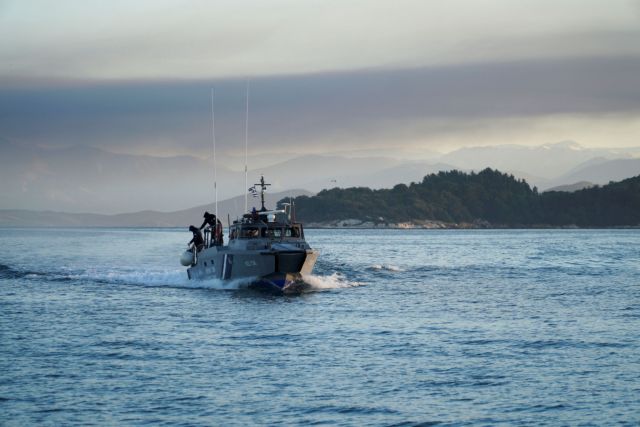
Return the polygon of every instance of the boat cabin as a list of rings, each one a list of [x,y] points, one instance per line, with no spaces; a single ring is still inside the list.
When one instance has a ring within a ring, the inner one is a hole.
[[[247,214],[241,221],[234,221],[229,230],[229,237],[230,241],[238,239],[255,239],[260,238],[279,241],[304,238],[303,224],[290,222],[287,218],[284,211],[264,211],[260,212],[256,215]]]

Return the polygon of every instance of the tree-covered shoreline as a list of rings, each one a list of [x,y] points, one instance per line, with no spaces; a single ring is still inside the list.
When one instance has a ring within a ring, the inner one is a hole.
[[[443,225],[435,228],[476,228],[499,227],[511,228],[578,227],[624,227],[640,225],[640,176],[573,192],[539,192],[525,181],[492,169],[486,169],[478,173],[466,173],[458,171],[441,172],[428,175],[419,183],[399,184],[390,189],[373,190],[365,187],[323,190],[315,196],[302,196],[295,199],[296,218],[307,223],[320,224],[332,224],[346,220],[356,220],[372,226],[396,226],[400,224],[424,224],[429,222]],[[289,200],[280,200],[280,204]]]

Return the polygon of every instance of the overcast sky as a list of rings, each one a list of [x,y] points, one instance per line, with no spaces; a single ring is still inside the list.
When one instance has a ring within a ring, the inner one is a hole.
[[[210,88],[214,86],[218,136],[221,151],[232,152],[243,146],[245,79],[251,80],[250,142],[253,150],[309,153],[357,150],[415,152],[446,151],[463,146],[515,143],[535,145],[570,139],[592,147],[640,146],[640,1],[625,0],[558,0],[306,1],[87,1],[22,1],[0,0],[0,140],[22,145],[93,145],[111,151],[164,155],[177,154],[209,155],[210,140]]]

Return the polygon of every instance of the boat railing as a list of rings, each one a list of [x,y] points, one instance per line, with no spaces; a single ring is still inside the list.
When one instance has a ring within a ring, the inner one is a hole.
[[[212,237],[211,229],[208,227],[207,226],[204,230],[204,246],[205,248],[209,248],[211,245],[211,235]]]

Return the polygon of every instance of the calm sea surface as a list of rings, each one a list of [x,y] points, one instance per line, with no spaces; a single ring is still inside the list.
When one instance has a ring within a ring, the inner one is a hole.
[[[0,229],[0,425],[416,425],[640,425],[640,230],[448,231],[412,230],[307,230],[307,240],[322,252],[307,293],[297,296],[270,296],[215,282],[189,282],[178,258],[191,234],[182,230]]]

